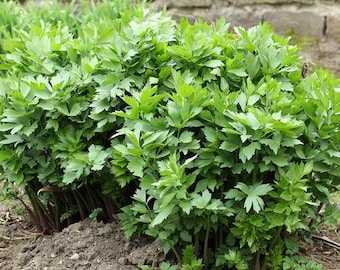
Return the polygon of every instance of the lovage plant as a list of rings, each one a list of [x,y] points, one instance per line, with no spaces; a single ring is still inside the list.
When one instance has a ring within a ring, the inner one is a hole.
[[[121,98],[127,105],[113,114],[124,119],[124,125],[113,138],[113,172],[118,182],[123,186],[133,184],[139,186],[133,197],[133,204],[124,207],[121,217],[127,236],[136,232],[148,234],[160,240],[166,252],[170,251],[181,261],[180,251],[187,245],[194,245],[196,257],[203,259],[205,269],[281,269],[285,258],[288,244],[295,236],[310,232],[311,220],[317,220],[320,202],[330,207],[329,195],[339,184],[339,142],[340,83],[322,69],[305,79],[301,75],[301,62],[295,47],[290,46],[287,39],[275,35],[267,23],[247,30],[235,28],[236,35],[228,33],[228,26],[221,20],[211,27],[201,21],[193,25],[183,19],[177,26],[167,26],[168,42],[156,44],[155,49],[143,55],[154,64],[144,70],[151,75],[146,83],[132,88]]]
[[[94,6],[86,1],[63,6],[56,2],[50,2],[46,6],[38,7],[33,5],[22,7],[10,2],[1,3],[1,12],[13,9],[15,16],[8,14],[2,14],[0,22],[1,47],[0,82],[0,157],[3,187],[1,195],[2,199],[15,198],[20,200],[25,204],[31,215],[38,231],[47,233],[59,230],[71,222],[83,219],[90,215],[106,220],[112,220],[113,215],[131,194],[129,190],[124,198],[124,192],[111,179],[109,159],[111,155],[110,138],[121,123],[109,112],[120,107],[121,102],[114,95],[130,83],[123,80],[125,67],[120,61],[128,65],[129,49],[119,45],[128,36],[121,37],[117,34],[123,25],[132,25],[135,19],[141,20],[144,16],[141,6],[132,8],[132,4],[127,1],[106,1]],[[22,193],[27,194],[33,209],[21,197]],[[105,193],[102,188],[108,183],[111,189]],[[113,199],[107,193],[116,195]]]
[[[86,8],[85,2],[78,6],[76,16],[72,7],[51,17],[37,11],[42,20],[31,17],[7,17],[14,28],[1,27],[0,102],[0,159],[3,181],[2,198],[20,198],[20,191],[27,194],[33,206],[30,210],[39,231],[59,230],[69,222],[86,217],[109,220],[118,212],[127,236],[137,233],[147,234],[162,242],[165,253],[172,253],[184,269],[290,269],[297,260],[288,258],[297,250],[294,241],[306,236],[329,213],[333,214],[328,223],[335,226],[339,219],[328,197],[339,186],[340,140],[340,82],[321,69],[304,79],[301,74],[301,60],[287,40],[276,35],[267,23],[248,29],[236,28],[234,35],[222,19],[212,25],[199,21],[192,25],[186,20],[177,23],[164,14],[153,14],[141,6],[133,7],[126,1],[105,2]],[[323,217],[319,215],[320,204],[326,207]]]

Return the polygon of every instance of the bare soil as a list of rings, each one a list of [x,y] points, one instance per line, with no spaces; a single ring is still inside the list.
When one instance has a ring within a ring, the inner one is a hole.
[[[143,265],[156,265],[163,260],[162,249],[160,245],[149,238],[145,237],[135,237],[131,239],[127,239],[124,234],[118,221],[109,224],[93,221],[89,219],[71,225],[61,232],[48,236],[39,235],[34,233],[34,229],[25,215],[17,215],[13,213],[13,208],[3,203],[0,206],[0,269],[3,270],[46,270],[82,269],[91,270],[128,270],[139,269]]]
[[[340,78],[340,42],[336,40],[332,39],[327,39],[318,41],[314,39],[309,39],[301,40],[296,43],[302,49],[298,52],[304,59],[304,61],[310,66],[309,72],[312,72],[315,67],[321,67],[326,69],[334,73],[335,78]]]

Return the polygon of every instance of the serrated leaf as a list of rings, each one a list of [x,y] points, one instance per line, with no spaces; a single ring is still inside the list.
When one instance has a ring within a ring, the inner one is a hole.
[[[188,143],[192,142],[194,133],[189,131],[185,131],[182,133],[181,134],[179,138],[179,141],[183,143]]]
[[[253,142],[247,146],[240,149],[239,156],[243,163],[247,162],[246,161],[251,159],[254,155],[256,151],[261,149],[261,145],[257,142]]]
[[[89,148],[89,151],[88,156],[89,160],[92,165],[92,170],[97,171],[102,170],[108,157],[109,157],[109,153],[107,151],[106,152],[102,146],[95,145],[91,145]]]
[[[179,205],[184,212],[188,215],[189,215],[193,207],[191,203],[191,201],[181,201],[179,204]]]
[[[212,128],[208,127],[205,127],[203,130],[205,136],[207,140],[207,141],[212,142],[212,143],[217,141],[218,140],[218,136],[216,130]]]
[[[173,204],[169,204],[171,205],[167,205],[164,209],[161,209],[161,210],[150,224],[150,226],[151,228],[162,223],[165,219],[167,219],[170,214],[171,214],[173,210],[175,205]]]
[[[229,152],[233,152],[241,147],[240,146],[240,145],[236,143],[229,141],[225,141],[220,145],[219,149],[228,151]]]
[[[199,209],[203,209],[207,206],[211,199],[211,193],[207,190],[205,190],[202,194],[195,197],[194,198],[192,201],[192,206],[197,208]]]
[[[264,160],[266,164],[273,163],[278,166],[280,167],[287,166],[288,164],[288,157],[282,154],[277,154],[279,155],[275,155],[264,157],[263,160]]]
[[[146,203],[146,190],[144,189],[137,189],[135,192],[134,196],[133,194],[133,199],[141,203]]]
[[[132,174],[138,177],[143,177],[144,175],[143,169],[144,167],[145,162],[142,158],[135,156],[130,159],[129,160],[127,167]]]
[[[246,199],[244,203],[244,206],[246,210],[246,212],[249,212],[251,208],[252,209],[257,213],[259,213],[261,209],[262,210],[264,206],[264,202],[261,198],[257,196],[249,195]]]

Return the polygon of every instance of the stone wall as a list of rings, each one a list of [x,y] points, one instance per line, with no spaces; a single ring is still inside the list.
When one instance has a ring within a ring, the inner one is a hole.
[[[300,35],[310,36],[319,39],[331,38],[340,41],[340,0],[327,1],[325,0],[156,0],[150,5],[156,9],[162,9],[165,5],[175,18],[182,17],[187,17],[193,21],[198,18],[202,18],[207,21],[212,22],[223,16],[233,26],[242,26],[246,28],[256,25],[262,21],[267,21],[274,27],[277,32],[282,33],[289,31],[293,31]]]

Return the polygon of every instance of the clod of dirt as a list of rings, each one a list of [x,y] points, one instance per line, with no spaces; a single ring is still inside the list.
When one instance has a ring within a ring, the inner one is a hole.
[[[16,251],[11,248],[19,243],[10,243],[9,246],[2,249],[6,252],[0,253],[7,258],[0,263],[0,270],[6,270],[18,269],[27,270],[38,269],[61,270],[71,269],[102,270],[125,270],[140,269],[141,265],[155,263],[157,264],[163,260],[161,245],[146,237],[127,239],[124,235],[119,222],[107,224],[99,222],[92,221],[88,219],[71,225],[62,231],[51,236],[42,236],[37,238],[33,238],[29,241],[24,243],[22,248]]]

